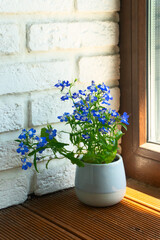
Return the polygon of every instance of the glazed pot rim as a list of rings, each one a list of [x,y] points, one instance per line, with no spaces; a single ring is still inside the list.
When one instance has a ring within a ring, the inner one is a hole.
[[[116,156],[119,158],[117,160],[110,163],[99,164],[91,163],[84,162],[83,161],[84,165],[89,166],[98,166],[96,167],[101,166],[107,166],[112,164],[113,165],[118,164],[120,160],[121,162],[122,160],[122,156],[117,153]]]

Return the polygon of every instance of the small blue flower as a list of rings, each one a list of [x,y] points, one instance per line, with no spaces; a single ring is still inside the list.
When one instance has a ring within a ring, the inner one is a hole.
[[[84,95],[85,96],[86,92],[85,94],[86,90],[82,91],[84,90],[79,90],[79,93],[80,95]]]
[[[80,110],[87,113],[88,114],[89,107],[85,106],[84,106],[80,108]]]
[[[103,117],[98,118],[99,122],[100,122],[104,125],[106,123],[106,119],[103,115]]]
[[[96,92],[97,92],[97,89],[94,81],[93,80],[91,86],[88,86],[87,88],[91,93]]]
[[[21,155],[25,155],[25,152],[26,154],[29,150],[27,146],[22,143],[24,142],[22,142],[18,145],[21,147],[17,149],[17,153],[21,153]]]
[[[55,128],[54,130],[50,129],[45,131],[47,132],[46,133],[50,134],[49,135],[49,139],[51,140],[56,136],[57,130]]]
[[[58,87],[56,88],[61,87],[62,89],[61,90],[62,92],[65,87],[69,87],[70,85],[69,81],[61,81],[59,79],[57,84],[55,84],[55,87]]]
[[[75,108],[81,107],[85,105],[83,101],[84,100],[80,100],[80,101],[73,103],[75,104],[71,107],[77,107]]]
[[[25,170],[26,170],[32,166],[32,163],[26,161],[26,158],[22,159],[21,160],[22,164],[23,162],[22,169]]]
[[[113,98],[110,94],[106,93],[102,96],[104,97],[106,101],[113,100]]]
[[[109,87],[108,87],[103,83],[97,86],[100,90],[101,88],[101,91],[105,91],[109,93],[110,92]]]
[[[92,103],[97,101],[97,97],[92,95],[91,94],[91,99],[90,97],[91,103]]]
[[[80,118],[81,121],[88,121],[88,118],[87,117],[82,115]]]
[[[103,128],[97,129],[101,132],[103,133],[101,134],[105,134],[109,132],[108,131],[105,127],[101,127]]]
[[[21,139],[26,139],[28,137],[26,136],[27,132],[26,129],[23,129],[21,134],[20,134],[18,138]]]
[[[35,135],[36,131],[35,129],[31,128],[28,132],[30,138],[31,138]]]
[[[114,110],[112,110],[111,115],[111,116],[116,117],[120,116],[119,115],[119,113]]]
[[[54,86],[58,88],[59,87],[60,87],[62,83],[60,82],[62,81],[58,80],[58,83],[54,85]]]
[[[72,98],[75,99],[79,97],[79,94],[75,93],[73,93]]]
[[[101,110],[98,111],[101,113],[105,113],[107,109],[108,108],[104,108]]]
[[[82,117],[78,114],[77,114],[74,116],[76,120],[80,120],[81,118]]]
[[[92,110],[92,113],[94,117],[100,117],[100,115],[99,111]]]
[[[82,134],[82,137],[85,139],[89,139],[90,137],[88,133],[86,134]]]
[[[103,101],[102,100],[102,104],[111,105],[109,102]]]
[[[110,119],[110,122],[109,120],[108,125],[112,125],[115,121],[115,119]]]
[[[67,93],[67,94],[61,97],[62,102],[63,101],[68,100],[70,96],[69,97],[69,93]]]
[[[126,124],[129,125],[128,121],[129,115],[128,116],[126,112],[125,111],[121,117],[121,122]]]
[[[41,138],[38,137],[34,138],[38,141],[36,149],[42,148],[43,147],[47,144],[46,137],[39,137]],[[46,149],[43,149],[38,152],[41,153]]]
[[[58,119],[60,119],[60,122],[67,122],[68,120],[67,116],[68,118],[70,115],[70,114],[65,112],[63,115],[64,116],[58,116]]]

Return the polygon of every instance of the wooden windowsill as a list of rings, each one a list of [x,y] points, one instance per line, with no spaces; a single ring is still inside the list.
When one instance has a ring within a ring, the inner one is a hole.
[[[126,194],[123,200],[118,204],[114,206],[106,208],[96,208],[87,206],[78,201],[76,197],[74,188],[57,192],[40,197],[33,196],[30,200],[27,200],[24,204],[0,210],[0,240],[19,240],[23,239],[30,240],[42,240],[53,239],[57,240],[82,239],[90,240],[94,239],[101,240],[156,240],[160,239],[160,189],[148,186],[131,179],[128,179],[128,185]]]

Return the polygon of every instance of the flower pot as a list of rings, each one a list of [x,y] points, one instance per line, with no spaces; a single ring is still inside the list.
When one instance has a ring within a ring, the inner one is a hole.
[[[91,206],[99,207],[103,207],[110,206],[116,204],[122,200],[125,194],[126,190],[126,178],[124,169],[123,160],[121,156],[117,154],[115,159],[112,163],[106,164],[97,164],[83,163],[86,165],[83,167],[78,167],[77,165],[75,180],[75,184],[76,194],[79,200],[84,203]]]

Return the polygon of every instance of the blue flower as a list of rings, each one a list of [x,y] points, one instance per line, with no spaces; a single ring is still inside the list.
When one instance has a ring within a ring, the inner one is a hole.
[[[46,133],[50,134],[49,135],[49,139],[51,140],[56,136],[57,130],[55,128],[54,130],[50,129],[45,131],[47,132]]]
[[[113,100],[113,98],[110,94],[106,93],[102,96],[104,97],[106,101]]]
[[[97,92],[97,89],[94,81],[93,80],[91,86],[88,86],[87,89],[90,90],[91,94],[93,92]]]
[[[82,91],[84,90],[79,90],[79,94],[84,95],[85,96],[86,92],[85,94],[86,90]]]
[[[67,93],[67,94],[61,97],[62,102],[63,101],[68,100],[70,96],[69,97],[69,93]]]
[[[116,119],[110,119],[110,122],[109,120],[108,125],[112,125],[113,122],[114,124],[115,120]]]
[[[26,154],[29,150],[27,146],[23,144],[25,143],[22,142],[18,145],[21,147],[17,149],[17,153],[21,153],[21,155],[25,155],[25,152]]]
[[[26,161],[26,158],[22,159],[21,160],[22,164],[23,162],[22,169],[25,170],[26,170],[32,166],[32,163]]]
[[[106,123],[106,119],[103,115],[103,117],[100,117],[98,118],[99,122],[100,122],[104,125]]]
[[[84,106],[80,108],[80,110],[87,113],[88,114],[89,107],[85,106]]]
[[[128,121],[129,115],[128,116],[126,112],[125,111],[121,117],[121,122],[126,124],[129,125]]]
[[[97,129],[101,132],[103,133],[101,134],[105,134],[109,132],[108,131],[105,127],[101,127],[103,128]]]
[[[61,122],[67,122],[68,120],[67,116],[68,118],[70,115],[70,114],[65,112],[63,115],[64,116],[58,116],[58,120],[59,118]]]
[[[77,93],[73,93],[72,98],[75,99],[79,97],[79,94]]]
[[[107,109],[108,108],[104,108],[101,110],[98,111],[101,113],[105,113]]]
[[[90,97],[91,103],[92,103],[97,101],[97,97],[92,95],[91,94],[91,99]]]
[[[76,120],[80,120],[81,118],[82,117],[78,114],[77,114],[74,116]]]
[[[74,106],[72,106],[77,108],[85,105],[83,101],[84,100],[81,100],[77,102],[74,102]]]
[[[94,117],[100,117],[100,115],[99,111],[92,110],[92,113]]]
[[[90,137],[88,133],[86,134],[82,134],[82,137],[85,139],[89,139]]]
[[[40,138],[36,136],[35,140],[36,139],[38,141],[36,149],[42,148],[47,144],[46,137],[40,137]],[[46,149],[43,149],[38,152],[41,153]]]
[[[55,87],[58,87],[56,88],[61,87],[62,88],[61,90],[62,92],[65,87],[69,87],[70,85],[69,81],[62,81],[62,83],[59,79],[57,84],[55,84]]]
[[[36,131],[35,129],[31,128],[28,132],[30,138],[31,138],[35,135]]]
[[[23,129],[21,134],[20,134],[18,138],[21,139],[26,139],[28,137],[26,136],[27,132],[26,129]]]
[[[114,110],[111,111],[111,116],[115,117],[119,116],[119,113]]]
[[[60,80],[58,80],[58,83],[54,85],[54,86],[58,88],[58,86],[59,88],[62,84]]]
[[[100,89],[102,90],[100,91],[105,91],[109,93],[110,92],[109,87],[107,87],[103,82],[100,86],[100,83],[97,87]]]
[[[80,118],[81,121],[88,121],[88,118],[87,117],[82,115]]]
[[[111,105],[111,104],[105,101],[102,101],[102,104]]]

